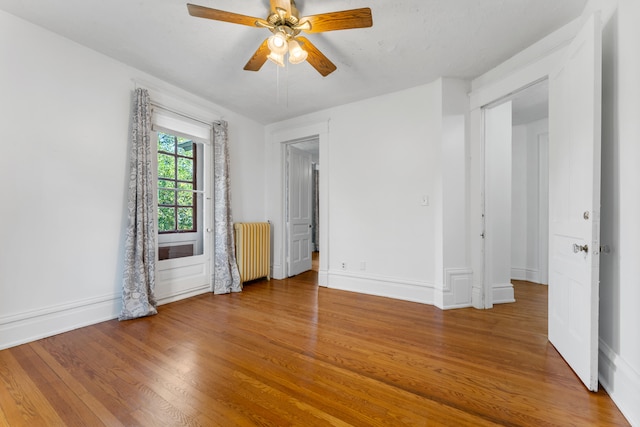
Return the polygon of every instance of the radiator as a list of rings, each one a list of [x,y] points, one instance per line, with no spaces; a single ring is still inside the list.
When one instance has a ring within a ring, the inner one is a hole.
[[[266,222],[262,223],[234,223],[235,235],[236,257],[242,283],[252,280],[265,277],[270,280],[270,223]]]

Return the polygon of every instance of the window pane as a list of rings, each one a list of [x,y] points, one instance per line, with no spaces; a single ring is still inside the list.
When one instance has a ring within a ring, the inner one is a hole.
[[[158,178],[170,178],[175,179],[175,163],[174,161],[175,157],[165,154],[158,154]]]
[[[193,184],[189,183],[178,182],[178,189],[187,190],[193,190]]]
[[[193,153],[194,145],[191,141],[185,138],[178,137],[178,148],[177,153],[180,155],[188,157],[193,157]]]
[[[159,205],[167,205],[171,206],[177,204],[175,203],[176,197],[176,192],[172,190],[164,190],[160,189],[158,192],[158,201]]]
[[[173,153],[175,153],[176,137],[162,133],[158,133],[158,151],[163,151]]]
[[[193,194],[194,193],[181,191],[182,192],[178,192],[178,203],[176,204],[183,206],[192,206],[193,204]]]
[[[194,228],[193,213],[193,208],[178,208],[178,230],[191,230]]]
[[[193,160],[184,158],[178,158],[178,172],[177,179],[184,181],[193,181]]]
[[[159,179],[158,182],[158,187],[161,188],[174,188],[175,186],[175,181],[171,180]]]
[[[160,207],[158,210],[158,228],[159,232],[166,231],[171,231],[175,230],[175,212],[174,208],[170,208]]]

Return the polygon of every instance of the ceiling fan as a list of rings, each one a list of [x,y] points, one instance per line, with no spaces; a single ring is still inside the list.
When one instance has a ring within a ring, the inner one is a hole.
[[[284,58],[288,54],[290,63],[296,64],[305,61],[309,62],[322,76],[326,76],[336,70],[336,66],[305,37],[298,35],[302,32],[313,33],[347,29],[364,28],[372,26],[371,8],[363,8],[299,17],[299,13],[294,0],[270,0],[270,12],[266,19],[262,19],[187,3],[189,14],[196,17],[228,22],[249,26],[269,29],[272,35],[263,42],[245,66],[245,70],[258,71],[268,59],[274,62],[280,66],[284,66]]]

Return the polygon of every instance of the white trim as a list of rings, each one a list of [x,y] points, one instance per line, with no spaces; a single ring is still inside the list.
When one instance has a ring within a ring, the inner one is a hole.
[[[203,123],[210,123],[224,119],[223,114],[219,110],[220,106],[212,103],[199,96],[172,85],[168,83],[150,76],[145,76],[145,78],[136,78],[132,79],[135,88],[144,88],[148,90],[152,103],[170,110],[177,111]]]
[[[329,277],[328,271],[324,270],[325,271],[319,271],[318,274],[318,285],[321,287],[328,287]]]
[[[502,79],[507,75],[517,70],[525,67],[539,60],[555,50],[566,46],[575,36],[578,30],[582,26],[580,17],[579,17],[543,38],[484,74],[472,80],[472,91],[476,92]]]
[[[162,305],[196,296],[207,293],[211,293],[211,286],[207,283],[208,284],[195,286],[191,288],[183,289],[170,295],[165,296],[157,298],[158,305]]]
[[[450,309],[472,307],[472,288],[473,273],[470,268],[449,268],[444,270],[444,286],[441,288],[436,286],[434,290],[435,306],[444,310]]]
[[[472,288],[472,306],[477,309],[485,309],[483,299],[483,288],[474,284]]]
[[[121,308],[121,294],[114,294],[67,303],[7,316],[0,317],[0,349],[4,349],[97,323],[117,318]]]
[[[470,216],[486,220],[484,201],[486,165],[485,150],[484,107],[503,99],[520,90],[546,78],[565,54],[566,48],[575,35],[580,26],[580,19],[576,19],[490,71],[472,81],[472,91],[470,95],[470,139],[472,144],[479,144],[479,157],[472,159],[470,166],[472,172],[470,182],[484,182],[481,188],[476,187],[471,189],[479,192],[482,199],[479,205],[471,204]],[[479,276],[483,281],[482,288],[479,293],[474,287],[472,294],[474,307],[492,308],[494,303],[513,302],[513,289],[506,286],[496,288],[488,278],[489,273],[486,267],[491,260],[487,251],[487,240],[479,236],[486,230],[481,226],[482,230],[472,229],[471,238],[471,247],[484,247],[483,253],[471,255],[482,263],[475,262],[482,271]]]
[[[266,171],[265,181],[273,202],[267,206],[267,216],[274,219],[272,270],[272,277],[277,280],[286,278],[287,263],[286,242],[286,180],[285,161],[286,143],[293,141],[298,141],[317,136],[319,143],[319,150],[320,164],[324,171],[329,171],[329,120],[326,120],[293,128],[268,127],[266,131],[268,148],[271,156],[272,168],[273,176],[269,176],[269,167]],[[319,271],[320,286],[325,286],[328,281],[320,279],[328,275],[329,243],[329,180],[328,173],[321,173],[319,185],[320,189],[320,242]],[[276,126],[286,126],[281,123]]]
[[[88,326],[117,318],[121,310],[121,293],[107,295],[48,307],[7,316],[0,317],[0,350],[34,341],[40,339]],[[180,290],[162,297],[157,298],[158,306],[206,293],[211,292],[210,285],[206,284]]]
[[[539,210],[538,219],[538,257],[539,263],[537,283],[548,284],[548,264],[549,242],[549,225],[548,221],[549,217],[548,205],[549,199],[549,186],[548,155],[549,143],[548,120],[547,122],[547,131],[537,135],[538,171],[538,206]]]
[[[527,281],[535,283],[540,283],[540,274],[538,269],[525,268],[511,267],[511,278],[515,280],[520,280]]]
[[[510,303],[515,302],[514,289],[512,283],[506,283],[502,284],[497,284],[492,287],[493,304]]]
[[[284,269],[283,265],[279,264],[273,264],[271,268],[271,277],[275,279],[284,279],[285,277]]]
[[[393,277],[369,275],[365,275],[347,272],[330,270],[327,277],[329,288],[361,293],[432,305],[434,304],[434,285],[429,282]]]
[[[603,340],[599,340],[599,381],[604,388],[631,425],[640,426],[640,374],[628,363],[612,350]]]

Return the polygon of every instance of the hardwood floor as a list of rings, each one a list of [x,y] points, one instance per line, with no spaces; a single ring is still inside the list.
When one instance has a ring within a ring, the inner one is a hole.
[[[377,426],[412,425],[480,426],[493,425],[549,426],[629,425],[604,391],[589,393],[546,339],[546,287],[519,282],[516,286],[517,303],[497,306],[492,310],[461,309],[444,312],[430,306],[316,287],[316,273],[310,272],[288,280],[246,283],[244,293],[219,296],[208,294],[159,307],[159,315],[127,322],[110,321],[51,337],[0,352],[0,424],[14,426],[109,426],[214,425]]]

